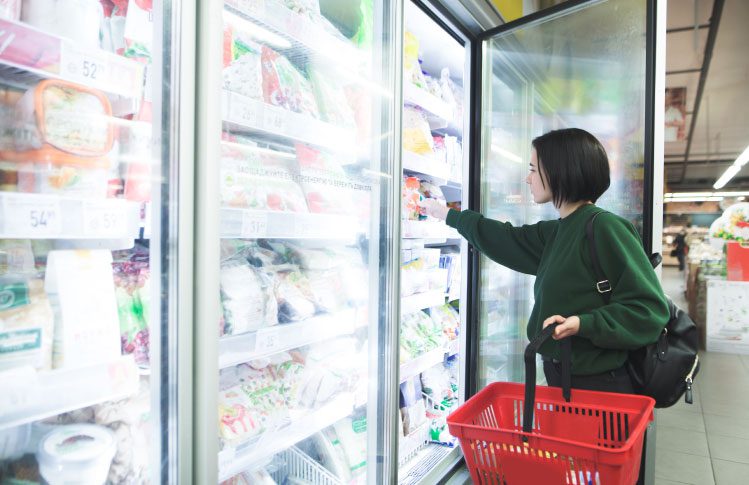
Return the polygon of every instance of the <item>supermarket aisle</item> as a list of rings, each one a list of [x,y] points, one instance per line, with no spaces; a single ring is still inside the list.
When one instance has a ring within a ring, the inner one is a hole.
[[[749,379],[749,356],[714,353],[703,353],[701,371],[695,386],[694,404],[690,406],[682,402],[671,408],[657,411],[656,485],[692,484],[699,485],[731,485],[749,483]],[[676,268],[666,267],[663,273],[663,285],[666,292],[680,305],[685,304],[683,293],[684,286],[683,275]]]

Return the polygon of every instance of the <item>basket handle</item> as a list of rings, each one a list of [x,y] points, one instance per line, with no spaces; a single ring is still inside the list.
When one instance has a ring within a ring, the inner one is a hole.
[[[532,430],[534,409],[535,405],[536,375],[536,354],[540,346],[551,337],[555,329],[560,323],[554,323],[544,328],[527,346],[524,353],[525,369],[525,388],[523,422],[523,431],[529,434]],[[564,338],[559,341],[561,353],[561,372],[562,390],[565,401],[569,402],[571,397],[571,342],[569,338]],[[527,441],[527,437],[525,435],[522,440]]]

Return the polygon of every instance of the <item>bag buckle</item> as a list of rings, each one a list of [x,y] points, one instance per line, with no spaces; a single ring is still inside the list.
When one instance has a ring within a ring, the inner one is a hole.
[[[611,292],[612,290],[609,280],[604,280],[596,283],[596,287],[598,292],[602,294],[605,293]]]

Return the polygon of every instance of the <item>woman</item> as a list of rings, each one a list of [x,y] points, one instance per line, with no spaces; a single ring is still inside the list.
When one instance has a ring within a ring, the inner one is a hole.
[[[612,287],[610,304],[606,304],[597,290],[586,238],[585,226],[590,217],[601,210],[593,204],[609,187],[609,165],[605,150],[594,136],[582,129],[564,129],[547,133],[533,140],[529,174],[526,179],[535,202],[539,204],[553,202],[561,218],[520,227],[486,218],[477,212],[449,210],[431,199],[424,203],[427,214],[443,220],[456,229],[477,249],[496,262],[519,272],[535,275],[534,294],[535,300],[526,333],[531,340],[543,327],[560,322],[553,335],[554,339],[572,338],[572,388],[625,393],[633,393],[631,380],[624,366],[629,351],[656,341],[669,318],[669,310],[659,282],[642,247],[638,234],[630,222],[609,212],[602,212],[595,220],[595,239],[601,266]],[[544,371],[549,385],[560,386],[559,345],[549,340],[540,349],[544,362]]]

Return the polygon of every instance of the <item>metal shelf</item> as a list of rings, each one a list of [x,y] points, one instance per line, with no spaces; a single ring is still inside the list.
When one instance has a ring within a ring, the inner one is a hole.
[[[401,298],[401,314],[403,315],[416,312],[420,310],[426,309],[431,307],[444,305],[445,301],[445,295],[443,291],[433,290],[435,291],[430,291],[411,295]]]
[[[248,333],[223,337],[219,341],[219,368],[221,369],[280,352],[323,341],[334,337],[352,334],[356,328],[360,327],[362,322],[356,319],[360,309],[352,308],[339,313],[319,315],[298,323],[276,325]],[[366,314],[360,316],[366,319]]]
[[[417,106],[423,109],[430,115],[438,118],[447,124],[453,119],[453,110],[447,103],[427,91],[416,86],[407,81],[403,86],[403,95],[404,103],[410,105]]]
[[[400,376],[399,381],[403,382],[410,378],[417,376],[423,372],[439,364],[444,362],[446,350],[443,348],[437,348],[421,355],[405,363],[400,365]]]
[[[460,238],[458,232],[441,221],[432,220],[420,221],[402,220],[402,238],[411,239],[456,239]]]
[[[341,34],[337,36],[320,25],[312,21],[308,16],[297,14],[285,6],[283,1],[273,0],[225,0],[225,9],[229,12],[261,25],[282,38],[289,41],[286,46],[282,43],[270,44],[274,49],[290,51],[302,51],[309,56],[341,68],[353,69],[366,63],[367,53],[363,52]]]
[[[119,199],[87,199],[28,193],[0,192],[0,238],[55,239],[63,239],[132,240],[138,237],[140,232],[140,203]]]
[[[131,356],[122,356],[110,362],[70,369],[61,369],[39,372],[28,366],[20,367],[0,372],[0,379],[3,389],[0,395],[0,429],[17,426],[96,404],[125,398],[136,393],[139,386],[139,375],[138,368]]]
[[[0,81],[21,88],[30,87],[41,79],[52,78],[61,79],[101,90],[109,93],[139,100],[142,96],[144,81],[144,64],[101,50],[82,47],[67,39],[52,35],[20,22],[16,22],[0,19],[0,29],[4,43],[0,53]]]
[[[225,447],[218,455],[219,483],[243,471],[252,469],[263,463],[274,455],[311,436],[351,414],[354,409],[354,397],[350,394],[341,394],[320,408],[310,413],[298,416],[289,426],[270,432],[263,433],[258,439],[249,441],[236,447]]]
[[[233,131],[244,131],[272,138],[304,142],[338,152],[353,155],[357,154],[356,137],[353,129],[335,126],[307,115],[297,113],[226,90],[222,90],[222,113],[224,122],[233,125]]]
[[[221,226],[220,233],[222,238],[249,238],[318,239],[354,240],[357,236],[365,231],[356,218],[348,216],[321,214],[255,210],[224,207],[221,211]]]

